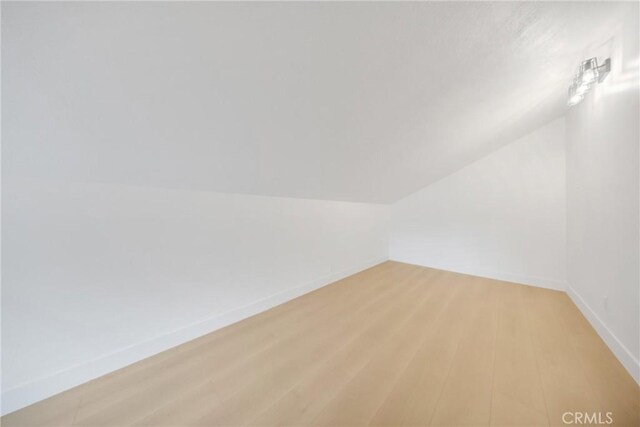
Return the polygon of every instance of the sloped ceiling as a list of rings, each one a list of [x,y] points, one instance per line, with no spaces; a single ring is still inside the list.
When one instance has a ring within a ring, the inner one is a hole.
[[[404,197],[550,120],[566,113],[566,88],[576,65],[609,38],[622,6],[612,3],[431,2],[415,3],[153,3],[146,2],[2,3],[3,157],[5,176],[27,176],[278,196],[388,203]]]

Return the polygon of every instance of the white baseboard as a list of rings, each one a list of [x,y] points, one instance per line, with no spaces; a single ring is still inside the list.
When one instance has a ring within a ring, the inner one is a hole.
[[[270,296],[197,323],[122,349],[31,382],[13,388],[2,392],[0,413],[4,415],[64,391],[186,342],[261,312],[336,281],[386,261],[388,258],[379,258],[329,275],[296,287],[288,289]]]
[[[391,257],[390,260],[409,264],[418,265],[430,268],[442,270],[486,278],[533,286],[553,290],[565,291],[567,284],[563,281],[535,276],[530,276],[485,270],[447,265],[429,265],[412,260],[408,261]]]
[[[568,284],[567,289],[567,293],[574,303],[580,310],[592,326],[610,349],[625,368],[638,384],[640,384],[640,363],[625,346],[605,324],[594,311],[572,287]]]

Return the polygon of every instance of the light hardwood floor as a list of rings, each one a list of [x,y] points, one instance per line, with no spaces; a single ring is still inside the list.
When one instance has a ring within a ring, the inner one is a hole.
[[[386,426],[469,425],[530,426],[563,425],[563,412],[601,413],[603,422],[610,411],[615,425],[640,426],[640,389],[564,293],[399,263],[387,262],[230,326],[3,417],[2,426],[40,425],[53,426],[276,426],[345,426],[374,425]]]

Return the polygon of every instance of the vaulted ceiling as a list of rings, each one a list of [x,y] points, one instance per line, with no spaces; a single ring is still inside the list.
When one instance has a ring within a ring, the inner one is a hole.
[[[566,112],[566,87],[576,66],[610,37],[620,5],[612,3],[556,2],[267,3],[140,2],[2,3],[4,169],[10,176],[33,175],[49,179],[67,179],[278,196],[387,203],[400,199]]]

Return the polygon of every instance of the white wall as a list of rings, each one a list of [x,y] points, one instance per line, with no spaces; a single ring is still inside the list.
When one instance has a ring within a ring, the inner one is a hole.
[[[392,227],[390,243],[390,258],[394,260],[482,276],[564,290],[566,257],[565,242],[565,119],[558,119],[515,141],[474,163],[394,204],[392,208]]]
[[[387,135],[363,125],[354,130],[354,111],[362,111],[361,106],[382,105],[362,98],[381,79],[356,70],[371,70],[369,58],[378,58],[380,44],[350,34],[371,34],[371,23],[404,28],[375,7],[366,7],[366,18],[354,6],[335,5],[202,3],[30,3],[2,2],[2,168],[3,212],[2,261],[2,412],[7,412],[247,316],[388,258],[388,206],[308,199],[374,200],[370,175],[353,174],[355,158],[364,160],[359,150],[370,152],[370,135]],[[390,48],[396,45],[382,31],[375,37]],[[354,73],[344,73],[344,58],[350,59]],[[384,120],[362,120],[384,127],[388,125]],[[222,193],[254,193],[266,197]]]
[[[8,176],[3,181],[2,374],[2,404],[5,413],[245,317],[386,259],[388,243],[388,205],[278,198],[104,184],[38,180]]]
[[[601,60],[610,57],[612,61],[612,71],[605,81],[595,87],[580,104],[571,109],[567,117],[567,156],[568,290],[573,299],[636,380],[640,383],[640,272],[639,146],[640,142],[639,122],[640,118],[638,78],[639,46],[638,3],[626,3],[624,18],[602,45],[583,53],[585,58],[596,56]]]

